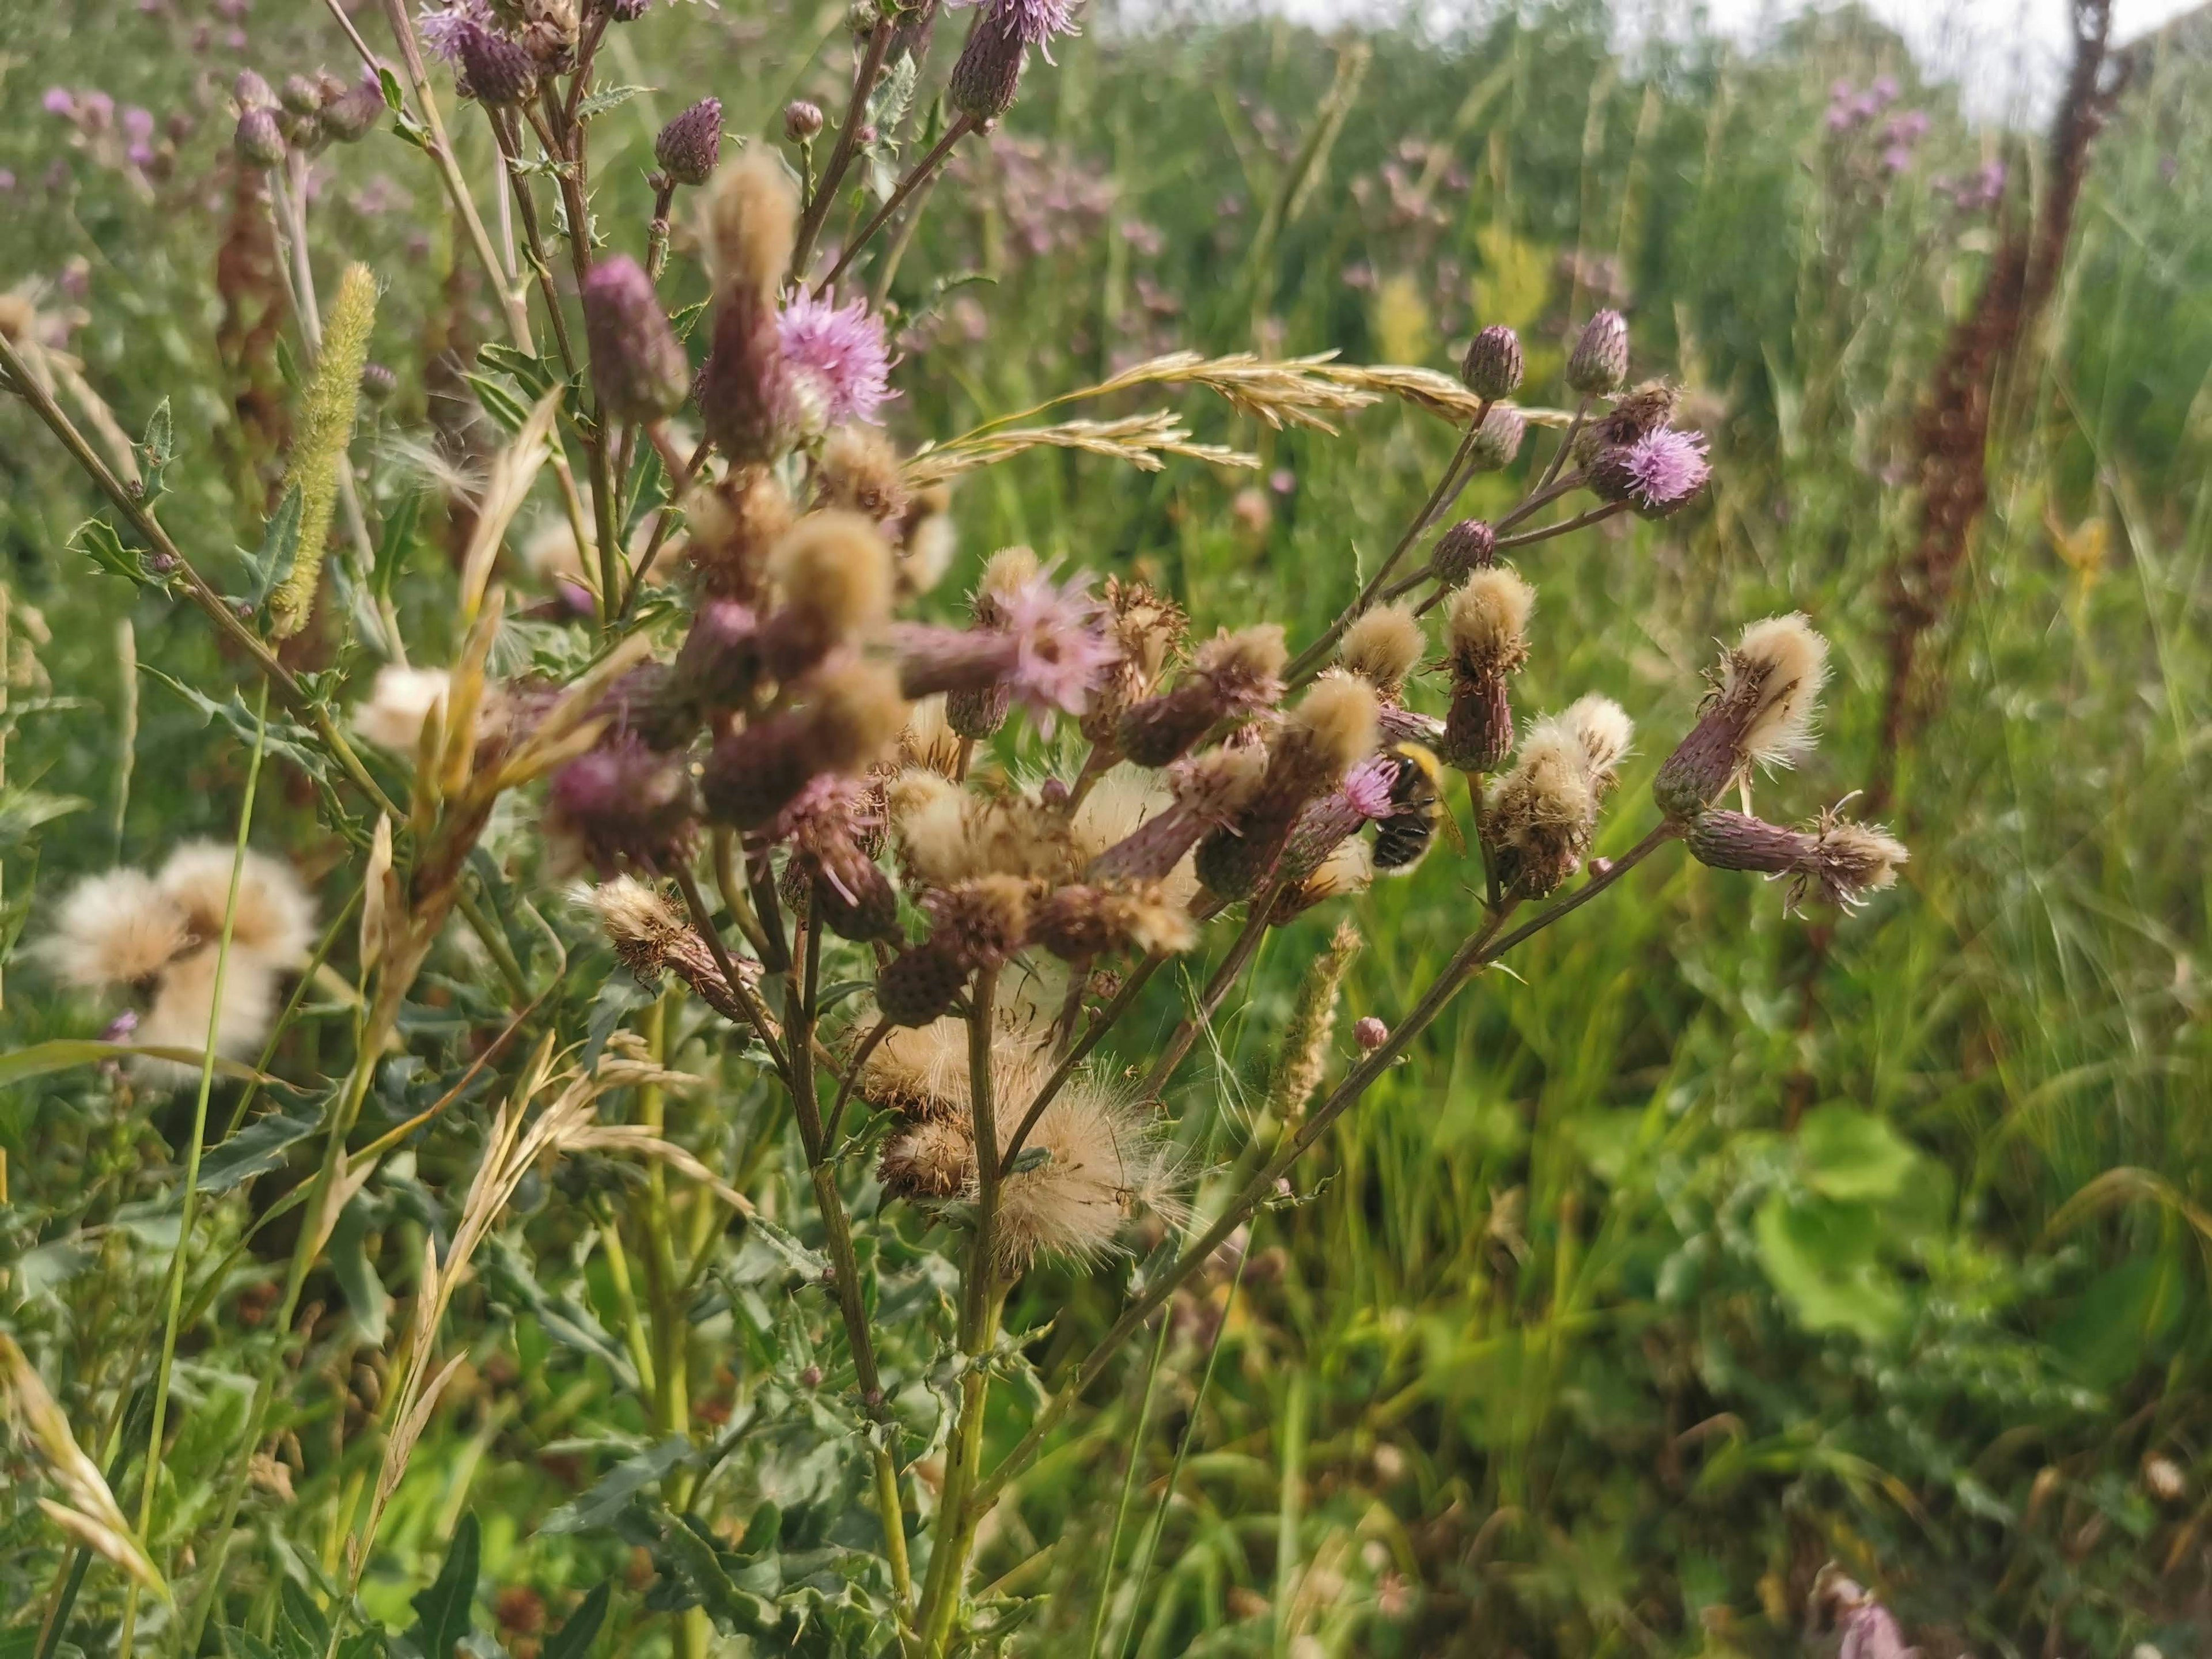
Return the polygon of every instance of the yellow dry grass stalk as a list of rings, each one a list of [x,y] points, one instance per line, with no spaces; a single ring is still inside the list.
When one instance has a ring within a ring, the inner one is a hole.
[[[556,386],[539,400],[512,441],[493,460],[477,507],[477,516],[462,564],[461,613],[464,620],[473,624],[483,603],[492,569],[506,532],[527,497],[537,476],[549,458],[550,440],[563,389]],[[581,568],[588,574],[593,562],[588,556],[580,561]]]
[[[908,487],[918,489],[1041,447],[1073,450],[1121,460],[1147,472],[1164,469],[1165,455],[1182,456],[1229,468],[1251,469],[1259,466],[1258,456],[1224,447],[1196,442],[1181,417],[1166,410],[1104,421],[1075,420],[1045,426],[971,433],[941,447],[916,455],[903,469]]]
[[[39,1508],[63,1533],[113,1565],[165,1602],[170,1601],[170,1589],[137,1537],[96,1464],[82,1449],[65,1416],[27,1355],[9,1336],[0,1332],[0,1413],[24,1436],[31,1450],[63,1494],[63,1502],[40,1497]]]
[[[377,286],[368,266],[356,263],[343,272],[324,334],[320,355],[301,405],[284,486],[301,490],[300,534],[290,569],[270,599],[271,633],[280,640],[297,635],[313,611],[339,485],[339,469],[345,465],[376,311]]]

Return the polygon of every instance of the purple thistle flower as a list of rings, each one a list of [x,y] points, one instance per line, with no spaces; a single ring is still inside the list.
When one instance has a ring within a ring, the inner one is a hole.
[[[74,118],[76,113],[76,100],[75,95],[67,88],[58,86],[47,88],[42,98],[42,108],[49,114],[65,118]]]
[[[104,91],[94,90],[82,94],[78,112],[82,123],[90,130],[97,131],[105,130],[113,120],[115,111],[114,100]]]
[[[987,20],[1009,38],[1018,40],[1024,46],[1041,46],[1046,62],[1053,62],[1048,46],[1054,39],[1079,33],[1073,20],[1075,0],[947,0],[951,9],[982,4]]]
[[[1884,169],[1893,174],[1899,174],[1909,170],[1912,163],[1912,152],[1909,148],[1900,143],[1893,145],[1884,151],[1881,160]]]
[[[1838,1659],[1911,1659],[1917,1650],[1908,1649],[1894,1617],[1878,1602],[1869,1600],[1848,1614]]]
[[[465,24],[487,28],[493,27],[495,20],[486,0],[450,0],[449,3],[435,7],[426,6],[416,17],[417,30],[427,49],[450,64],[459,63],[460,39]]]
[[[1662,514],[1684,504],[1706,485],[1711,471],[1705,436],[1699,433],[1662,428],[1632,442],[1604,451],[1592,467],[1591,484],[1605,499],[1627,501],[1641,512]]]
[[[155,118],[149,111],[139,106],[128,106],[122,112],[122,126],[126,137],[135,144],[145,144],[150,142],[155,126]]]
[[[778,317],[778,337],[785,369],[803,395],[818,406],[823,427],[856,421],[877,425],[879,408],[892,394],[888,388],[889,352],[882,322],[869,313],[865,298],[842,308],[813,296],[802,287]]]
[[[815,775],[772,819],[765,835],[770,842],[790,840],[801,850],[818,854],[836,841],[848,839],[872,827],[875,821],[871,812],[871,786],[860,780],[826,773]]]
[[[1121,659],[1120,649],[1104,632],[1104,607],[1078,581],[1059,586],[1042,571],[998,599],[999,618],[993,625],[963,629],[923,624],[901,626],[895,630],[903,692],[910,697],[1003,687],[1009,696],[1042,715],[1057,710],[1080,714],[1107,672]]]
[[[1395,807],[1391,797],[1396,774],[1395,763],[1378,755],[1359,763],[1346,775],[1340,791],[1347,805],[1363,818],[1379,821],[1392,815]]]

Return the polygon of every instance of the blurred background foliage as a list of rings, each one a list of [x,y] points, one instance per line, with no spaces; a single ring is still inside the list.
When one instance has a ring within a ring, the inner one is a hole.
[[[1478,13],[1445,36],[1095,9],[1003,129],[963,151],[881,296],[897,309],[914,370],[890,422],[905,442],[1026,407],[1173,348],[1449,365],[1484,323],[1519,327],[1532,391],[1591,308],[1624,307],[1639,373],[1677,373],[1719,462],[1707,503],[1660,525],[1618,519],[1528,561],[1542,597],[1525,706],[1555,708],[1586,689],[1639,718],[1631,805],[1699,697],[1711,641],[1776,607],[1803,606],[1837,645],[1837,681],[1818,755],[1761,787],[1770,815],[1798,814],[1869,783],[1893,763],[1905,884],[1855,919],[1783,915],[1781,893],[1662,860],[1485,981],[1309,1162],[1302,1202],[1267,1215],[992,1519],[985,1577],[1057,1594],[1028,1651],[1300,1654],[1735,1654],[1795,1651],[1815,1569],[1830,1559],[1880,1589],[1932,1655],[2203,1651],[2212,1626],[2212,1049],[2207,1049],[2208,463],[2212,463],[2212,124],[2203,64],[2148,53],[2096,155],[2046,325],[2000,384],[1990,501],[1917,690],[1923,720],[1883,754],[1887,572],[1913,536],[1911,421],[1953,325],[2042,161],[2033,136],[1972,128],[1879,27],[1848,9],[1789,27],[1768,50],[1700,38],[1623,52],[1593,2]],[[184,546],[252,545],[281,453],[290,365],[281,302],[228,166],[227,85],[251,64],[272,80],[346,56],[320,9],[15,7],[0,52],[0,282],[64,331],[88,381],[138,431],[167,398],[185,453],[167,520]],[[137,663],[201,686],[236,673],[183,607],[136,599],[67,546],[90,497],[20,404],[0,405],[0,556],[9,593],[4,926],[12,944],[65,878],[197,833],[228,834],[245,766],[242,745]],[[1258,447],[1255,476],[1177,464],[1154,477],[1063,455],[1027,459],[971,480],[953,592],[990,548],[1020,540],[1093,569],[1139,572],[1174,592],[1202,625],[1277,616],[1311,636],[1404,522],[1450,447],[1440,424],[1386,406],[1338,436],[1237,428],[1191,403],[1206,437]],[[619,1548],[539,1531],[600,1468],[585,1425],[623,1426],[596,1363],[547,1349],[544,1309],[511,1285],[464,1292],[474,1353],[396,1502],[370,1595],[397,1615],[468,1510],[483,1522],[486,1631],[535,1652],[549,1607],[625,1566]],[[38,1335],[82,1424],[119,1411],[102,1358],[155,1304],[174,1117],[82,1074],[0,1091],[9,1322]],[[428,168],[395,137],[329,154],[313,209],[330,256],[368,260],[388,287],[372,356],[402,368],[400,396],[356,449],[388,501],[424,464],[395,439],[440,432],[459,455],[474,348],[495,336]],[[836,110],[847,78],[842,10],[671,6],[620,32],[611,78],[653,88],[604,118],[597,197],[602,231],[634,243],[657,124],[694,96],[725,100],[734,131],[779,127],[783,100]],[[1334,922],[1322,915],[1275,937],[1182,1096],[1194,1152],[1231,1158],[1258,1110],[1261,1057]],[[1356,910],[1351,1017],[1403,1009],[1468,927],[1475,901],[1446,860]],[[0,1602],[12,1614],[44,1597],[56,1558],[27,1481],[0,1497]],[[1066,1273],[1032,1276],[1040,1363],[1080,1352],[1115,1305]],[[188,1341],[195,1409],[169,1466],[187,1525],[198,1437],[221,1443],[227,1366],[217,1327]],[[789,1159],[712,1093],[671,1121],[740,1182]],[[314,827],[313,792],[282,766],[256,836],[313,875],[347,850]],[[432,521],[396,596],[412,639],[435,649],[453,532]],[[10,967],[4,1039],[90,1032],[28,968]],[[100,130],[42,107],[49,87],[100,91],[118,111]],[[614,1651],[663,1651],[665,1620],[617,1618]],[[1897,94],[1839,132],[1827,118],[1883,76]],[[358,1421],[364,1384],[340,1365],[329,1422]],[[1168,988],[1121,1045],[1165,1030],[1182,988]],[[704,297],[696,264],[672,265],[672,305]],[[462,123],[471,176],[489,185],[488,143]],[[283,1058],[313,1076],[316,1021]],[[1973,194],[1991,162],[2012,185],[1997,204]]]

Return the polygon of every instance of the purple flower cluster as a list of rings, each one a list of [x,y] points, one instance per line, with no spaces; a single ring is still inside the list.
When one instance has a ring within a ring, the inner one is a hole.
[[[1052,62],[1049,46],[1054,39],[1079,33],[1073,16],[1075,0],[949,0],[952,9],[980,4],[983,7],[986,23],[1021,41],[1024,46],[1042,47],[1046,62]]]
[[[1698,432],[1662,428],[1627,446],[1620,463],[1630,483],[1631,500],[1646,510],[1660,510],[1681,505],[1704,488],[1711,475],[1705,436]]]
[[[1991,160],[1965,178],[1954,180],[1945,174],[1930,180],[1932,191],[1948,199],[1960,214],[1983,213],[1993,208],[2002,200],[2008,175],[2007,167],[2002,160]]]
[[[154,169],[157,160],[155,118],[149,110],[134,106],[118,107],[111,94],[94,88],[78,90],[54,85],[43,94],[41,106],[47,113],[70,123],[96,156],[112,165],[119,163],[143,173]]]
[[[854,421],[875,424],[882,404],[894,395],[888,387],[889,351],[882,321],[870,313],[864,298],[841,307],[802,289],[795,294],[778,318],[778,339],[783,364],[802,394],[818,400],[823,424],[832,426]]]
[[[1828,134],[1838,139],[1863,131],[1880,146],[1880,163],[1883,171],[1894,176],[1911,168],[1917,143],[1929,133],[1932,121],[1924,111],[1916,108],[1898,112],[1876,128],[1875,122],[1897,100],[1900,89],[1895,78],[1883,75],[1862,91],[1843,78],[1833,82],[1825,120]]]
[[[434,55],[450,64],[459,64],[462,39],[470,27],[488,28],[495,27],[495,19],[486,0],[445,0],[445,3],[424,7],[416,18],[417,29],[423,44]]]

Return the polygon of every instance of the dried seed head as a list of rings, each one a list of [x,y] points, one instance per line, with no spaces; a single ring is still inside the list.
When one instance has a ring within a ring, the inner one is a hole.
[[[926,1121],[899,1130],[887,1139],[878,1167],[878,1176],[889,1196],[910,1200],[940,1200],[951,1198],[967,1187],[975,1173],[972,1135],[969,1127],[951,1117]]]
[[[1594,787],[1602,795],[1618,782],[1617,770],[1620,762],[1628,754],[1633,737],[1633,722],[1617,702],[1601,695],[1589,693],[1572,704],[1556,719],[1580,742],[1588,763]]]
[[[1056,889],[1033,908],[1030,934],[1044,949],[1063,960],[1083,964],[1102,955],[1129,949],[1147,952],[1180,953],[1194,947],[1197,931],[1187,910],[1171,898],[1164,883],[1139,883],[1112,886],[1078,884]]]
[[[1438,540],[1432,553],[1432,561],[1441,586],[1448,590],[1459,585],[1475,569],[1492,566],[1495,562],[1496,534],[1492,526],[1485,521],[1468,518],[1456,522]]]
[[[1024,589],[1036,580],[1043,567],[1033,550],[1024,545],[1012,545],[999,550],[989,557],[970,601],[971,616],[980,626],[1003,626],[1007,609]]]
[[[1662,767],[1654,784],[1655,799],[1671,817],[1687,817],[1715,800],[1733,784],[1747,780],[1753,765],[1787,766],[1811,746],[1813,721],[1827,671],[1827,645],[1802,613],[1765,619],[1747,628],[1738,645],[1723,656],[1717,686],[1694,728]]]
[[[191,927],[180,907],[142,871],[118,867],[78,881],[58,908],[52,932],[39,947],[39,954],[61,981],[81,989],[97,990],[146,982],[194,942]]]
[[[962,738],[947,723],[945,698],[931,697],[914,702],[897,743],[897,759],[902,767],[923,769],[946,781],[957,779]]]
[[[1595,313],[1583,329],[1566,365],[1565,380],[1571,388],[1589,397],[1612,394],[1625,382],[1628,368],[1629,343],[1627,325],[1619,311],[1606,308]]]
[[[450,674],[447,670],[416,669],[391,665],[380,670],[369,698],[356,707],[352,718],[353,727],[364,739],[393,754],[411,757],[416,752],[424,726],[433,709],[450,702]]]
[[[1793,877],[1789,902],[1794,909],[1810,890],[1840,908],[1851,908],[1893,883],[1897,868],[1909,859],[1907,849],[1882,828],[1850,822],[1832,808],[1806,829],[1789,829],[1739,811],[1711,808],[1692,819],[1684,836],[1692,854],[1711,867]]]
[[[970,1104],[969,1089],[969,1030],[966,1020],[952,1017],[917,1027],[896,1027],[877,1043],[864,1063],[857,1087],[861,1097],[874,1108],[919,1119],[967,1120]]]
[[[905,724],[908,705],[898,693],[896,673],[885,665],[848,658],[833,660],[814,676],[809,687],[804,714],[808,738],[813,747],[816,769],[856,777],[885,757]]]
[[[584,896],[625,964],[647,979],[658,973],[671,947],[692,933],[691,928],[655,888],[627,874],[587,889]]]
[[[706,240],[713,257],[713,275],[718,294],[738,288],[762,296],[769,295],[789,266],[795,239],[799,209],[798,192],[786,167],[763,150],[748,150],[720,173],[710,199]]]
[[[878,524],[901,518],[908,508],[908,495],[897,453],[888,438],[878,428],[850,423],[833,429],[824,442],[819,463],[823,504],[852,512]]]
[[[1103,593],[1109,617],[1109,632],[1118,655],[1095,690],[1079,724],[1084,735],[1096,745],[1111,746],[1122,714],[1156,690],[1168,660],[1182,644],[1188,622],[1181,608],[1142,582],[1109,576]]]
[[[791,527],[794,519],[789,499],[772,474],[763,470],[744,473],[718,484],[696,486],[683,500],[688,529],[684,555],[704,595],[754,602],[760,595],[769,552]]]
[[[314,902],[289,865],[249,850],[237,866],[236,898],[232,921],[232,955],[249,954],[274,969],[291,970],[305,965],[315,938]],[[220,939],[226,908],[231,902],[234,848],[215,841],[196,841],[178,848],[157,877],[161,890],[181,911],[192,939],[210,945]]]
[[[1190,671],[1171,690],[1133,705],[1121,720],[1117,736],[1124,756],[1140,765],[1160,768],[1176,759],[1219,722],[1245,718],[1279,702],[1283,690],[1279,676],[1288,656],[1280,625],[1264,624],[1231,633],[1224,632],[1197,647]]]
[[[686,355],[659,303],[653,282],[635,260],[618,252],[601,258],[586,276],[580,289],[593,385],[604,411],[623,421],[651,422],[680,408],[690,391],[691,374]]]
[[[790,678],[817,662],[838,646],[877,634],[890,614],[892,584],[890,550],[872,523],[855,514],[830,511],[808,514],[781,538],[769,556],[769,572],[781,599],[763,627],[763,659],[778,678]]]
[[[1521,897],[1540,897],[1557,889],[1581,866],[1595,829],[1599,801],[1588,754],[1578,734],[1556,718],[1534,723],[1522,742],[1515,767],[1492,787],[1486,811],[1486,830],[1497,853],[1498,874],[1504,889]]]
[[[1377,731],[1377,704],[1374,689],[1362,680],[1341,674],[1323,674],[1286,718],[1272,750],[1265,788],[1270,791],[1292,784],[1298,786],[1302,800],[1334,787],[1354,764],[1374,751]]]
[[[1422,655],[1425,641],[1421,625],[1409,605],[1388,604],[1370,610],[1355,621],[1344,636],[1339,656],[1345,668],[1372,686],[1380,696],[1395,702],[1401,692],[1406,677]]]
[[[1042,1255],[1088,1263],[1110,1254],[1127,1221],[1142,1207],[1177,1225],[1186,1212],[1174,1193],[1177,1165],[1158,1121],[1146,1108],[1095,1079],[1078,1073],[1043,1110],[1025,1144],[1047,1154],[1039,1164],[1006,1176],[1000,1185],[996,1243],[1001,1272],[1020,1273]],[[998,1113],[996,1124],[1003,1157],[1023,1114]]]
[[[706,183],[715,169],[720,160],[722,134],[722,106],[720,99],[710,97],[696,103],[669,121],[656,137],[655,158],[663,172],[676,184],[696,186]]]
[[[1510,397],[1519,386],[1523,377],[1523,353],[1516,331],[1504,325],[1493,325],[1480,330],[1471,343],[1463,361],[1462,373],[1464,382],[1478,397],[1494,401]]]
[[[181,957],[161,973],[147,1013],[138,1023],[132,1040],[149,1046],[200,1050],[207,1042],[212,1018],[216,1054],[237,1060],[252,1054],[264,1042],[275,1019],[277,985],[276,968],[251,955],[234,952],[222,966],[221,1004],[216,997],[219,951],[204,946]],[[130,1064],[133,1075],[152,1086],[182,1087],[198,1079],[198,1066],[139,1056]]]
[[[933,921],[932,943],[943,943],[968,967],[1000,966],[1019,949],[1028,938],[1033,902],[1033,883],[1012,875],[985,875],[930,893],[925,905]]]
[[[1475,432],[1468,453],[1469,464],[1477,471],[1498,471],[1510,465],[1517,457],[1525,438],[1527,421],[1519,410],[1510,404],[1493,404]]]
[[[1509,565],[1477,570],[1453,596],[1447,611],[1446,629],[1454,675],[1470,679],[1502,676],[1517,672],[1528,656],[1526,630],[1534,602],[1534,590]]]

